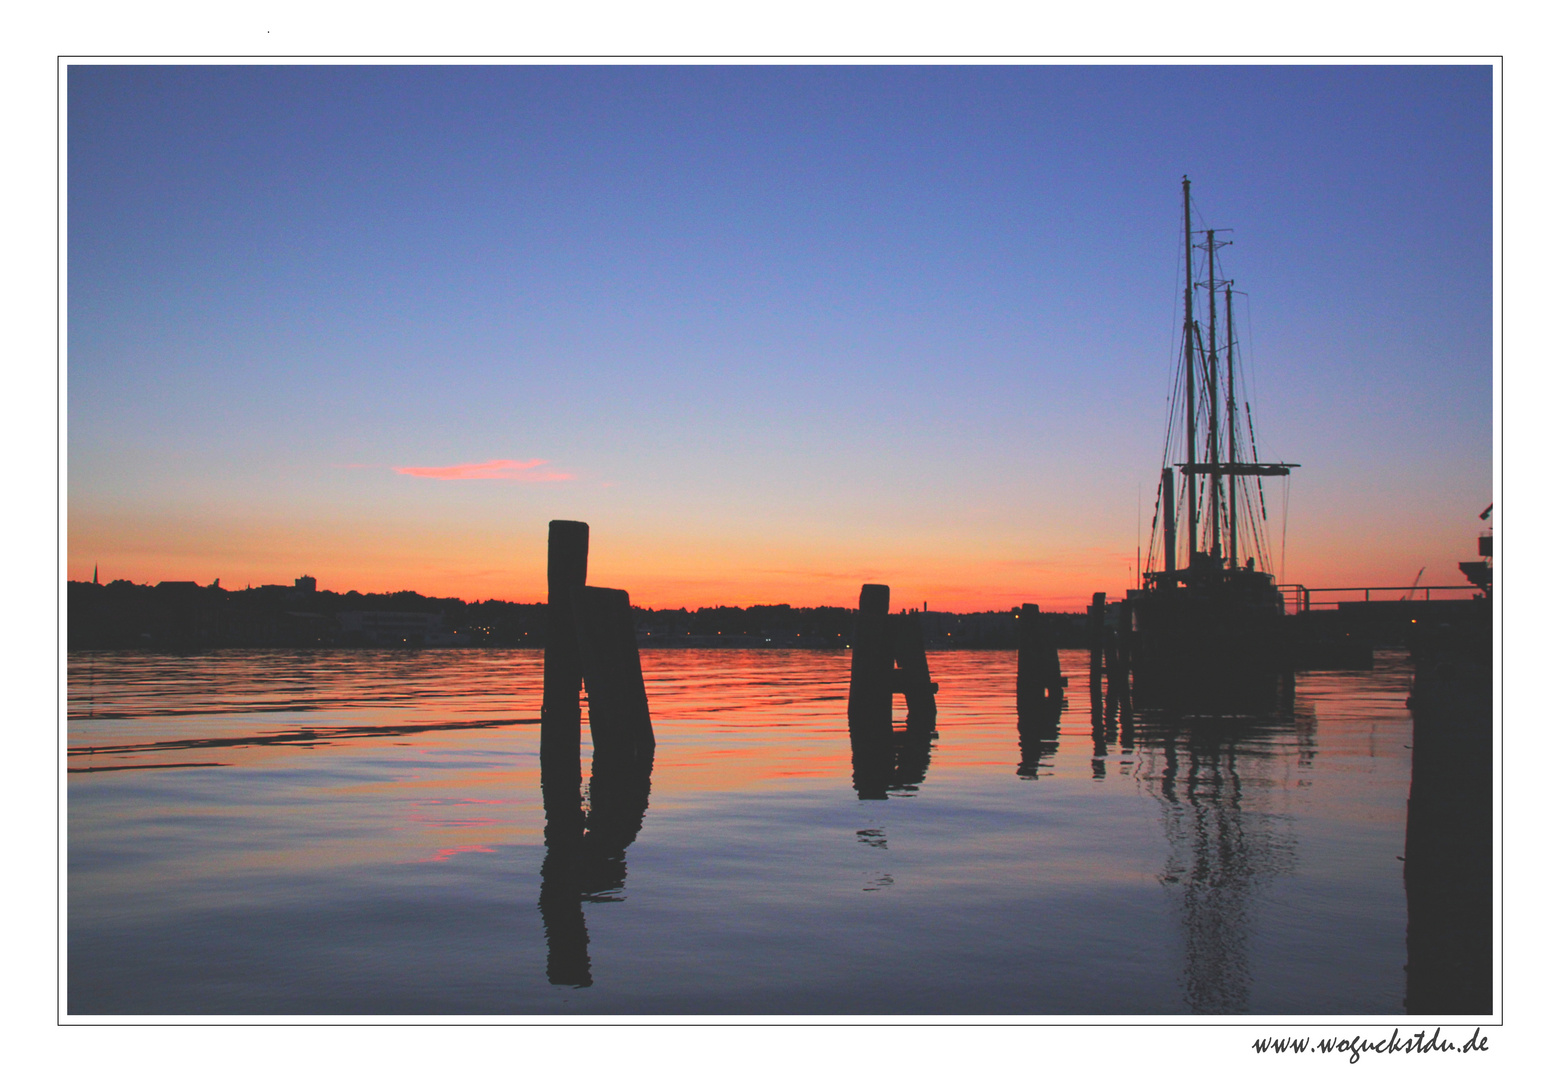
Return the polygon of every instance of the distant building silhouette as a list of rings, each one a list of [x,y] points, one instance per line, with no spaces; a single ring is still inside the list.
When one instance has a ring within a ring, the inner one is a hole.
[[[315,593],[317,583],[315,578],[309,575],[304,575],[295,579],[295,589],[300,592],[309,593]]]

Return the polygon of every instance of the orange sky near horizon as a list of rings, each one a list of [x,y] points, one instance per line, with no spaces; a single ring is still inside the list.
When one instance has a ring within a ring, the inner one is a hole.
[[[1115,548],[1091,537],[1054,533],[1027,541],[1010,533],[958,527],[887,538],[855,535],[849,530],[769,538],[733,526],[725,534],[662,532],[611,519],[591,529],[590,583],[626,589],[636,606],[664,608],[767,604],[855,607],[862,583],[881,582],[892,587],[892,605],[955,612],[1003,610],[1028,602],[1055,611],[1082,611],[1096,590],[1117,598],[1133,584],[1136,555],[1129,535]],[[365,523],[353,529],[320,520],[296,522],[149,515],[73,515],[67,578],[107,581],[220,580],[225,589],[289,583],[304,573],[316,578],[320,589],[381,593],[404,590],[471,601],[491,599],[528,603],[545,601],[546,520],[499,529],[457,522]],[[1475,557],[1476,514],[1461,532],[1404,528],[1397,543],[1387,536],[1362,546],[1352,534],[1291,526],[1283,580],[1317,588],[1350,586],[1407,587],[1421,566],[1426,568],[1421,584],[1462,585],[1456,562]]]

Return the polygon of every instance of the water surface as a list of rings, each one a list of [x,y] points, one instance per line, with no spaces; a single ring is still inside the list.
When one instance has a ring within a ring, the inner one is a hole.
[[[646,809],[630,811],[595,877],[543,901],[544,820],[538,752],[542,657],[538,651],[236,651],[189,657],[81,652],[68,657],[68,1010],[73,1014],[961,1014],[1028,1015],[1224,1013],[1382,1014],[1403,1012],[1406,916],[1402,872],[1411,739],[1406,658],[1382,652],[1375,671],[1300,675],[1291,705],[1256,717],[1105,716],[1091,709],[1085,653],[1063,652],[1071,702],[1055,733],[1017,730],[1013,652],[931,653],[932,676],[940,683],[936,739],[905,744],[883,784],[858,791],[845,719],[849,653],[776,650],[647,650],[642,657],[658,743]]]

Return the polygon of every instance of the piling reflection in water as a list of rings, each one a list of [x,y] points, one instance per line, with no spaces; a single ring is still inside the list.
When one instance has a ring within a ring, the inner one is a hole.
[[[1092,753],[1092,775],[1095,780],[1104,780],[1109,746],[1119,741],[1123,750],[1133,750],[1135,739],[1131,678],[1127,661],[1125,639],[1113,630],[1101,627],[1098,631],[1099,647],[1091,658],[1090,679],[1090,706]]]
[[[1026,779],[1038,778],[1040,764],[1056,757],[1060,744],[1060,707],[1033,714],[1020,714],[1018,724],[1020,760],[1016,775]]]
[[[927,777],[931,760],[932,744],[938,734],[930,724],[912,723],[902,730],[894,729],[887,732],[857,728],[851,730],[852,784],[860,800],[887,799],[890,794],[910,794],[916,792]]]
[[[1025,779],[1037,779],[1041,762],[1056,755],[1059,749],[1061,712],[1067,707],[1063,691],[1069,681],[1062,675],[1059,652],[1051,629],[1041,619],[1037,604],[1025,604],[1020,608],[1016,690],[1020,758],[1017,775]]]
[[[648,808],[654,751],[645,756],[597,753],[593,759],[587,810],[581,799],[579,754],[557,753],[542,755],[542,784],[545,818],[541,889],[538,902],[548,946],[547,977],[551,984],[586,987],[592,984],[584,903],[620,902],[627,875],[626,851],[638,835]]]

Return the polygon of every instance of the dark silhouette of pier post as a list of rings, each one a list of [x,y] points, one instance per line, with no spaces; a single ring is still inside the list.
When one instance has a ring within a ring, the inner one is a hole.
[[[1095,592],[1087,614],[1087,631],[1090,653],[1090,671],[1091,685],[1098,683],[1103,672],[1103,656],[1105,625],[1106,594],[1102,592]]]
[[[852,752],[852,783],[860,799],[885,799],[890,791],[914,791],[927,775],[935,729],[937,684],[931,681],[919,613],[908,611],[895,616],[888,613],[890,590],[886,585],[869,584],[862,587],[854,637],[848,713]],[[892,703],[895,692],[904,694],[907,707],[907,730],[899,732],[893,728]]]
[[[1021,607],[1018,622],[1019,641],[1016,686],[1020,759],[1017,775],[1030,779],[1037,778],[1039,762],[1055,754],[1059,746],[1060,714],[1065,704],[1063,693],[1067,680],[1062,676],[1059,656],[1054,635],[1042,619],[1037,604],[1026,604]]]
[[[892,674],[892,691],[902,693],[906,699],[908,727],[912,730],[929,729],[935,726],[937,684],[931,681],[925,649],[920,612],[911,611],[888,617],[892,641],[892,658],[896,667]]]
[[[889,633],[888,612],[890,591],[887,585],[865,584],[861,588],[852,652],[851,680],[848,703],[848,719],[852,734],[887,739],[892,730],[892,702],[894,659]]]
[[[541,781],[545,817],[541,891],[538,903],[548,944],[547,980],[556,985],[588,986],[591,982],[587,929],[580,903],[578,866],[584,828],[581,788],[580,737],[582,672],[575,628],[572,590],[586,580],[589,528],[584,522],[556,520],[549,523],[547,632],[544,655],[544,680],[540,745]]]
[[[573,589],[575,626],[589,709],[589,721],[596,754],[635,759],[652,755],[655,743],[628,592],[580,585]]]
[[[553,984],[586,987],[592,983],[588,933],[581,903],[619,899],[610,895],[626,882],[626,850],[639,832],[647,809],[655,742],[627,592],[585,586],[589,528],[583,522],[553,521],[549,526],[547,639],[545,652],[541,744],[541,782],[545,817],[541,891],[538,901],[548,945],[547,978]],[[581,788],[580,691],[583,682],[588,696],[593,748],[589,816],[584,812]]]
[[[1405,1008],[1411,1014],[1487,1014],[1493,1012],[1493,813],[1493,646],[1491,613],[1486,609],[1466,625],[1427,625],[1411,641],[1416,672],[1409,702],[1413,718],[1412,769],[1405,838],[1404,877],[1408,920]]]
[[[572,752],[577,772],[580,746],[580,693],[583,671],[575,622],[573,590],[586,584],[589,526],[584,522],[555,520],[549,523],[547,629],[544,656],[544,680],[541,741],[543,753],[566,757]]]
[[[1058,712],[1062,707],[1066,679],[1062,676],[1058,651],[1053,634],[1040,617],[1038,606],[1034,604],[1023,604],[1018,620],[1019,644],[1017,662],[1017,705],[1020,718],[1038,717],[1047,712]]]

